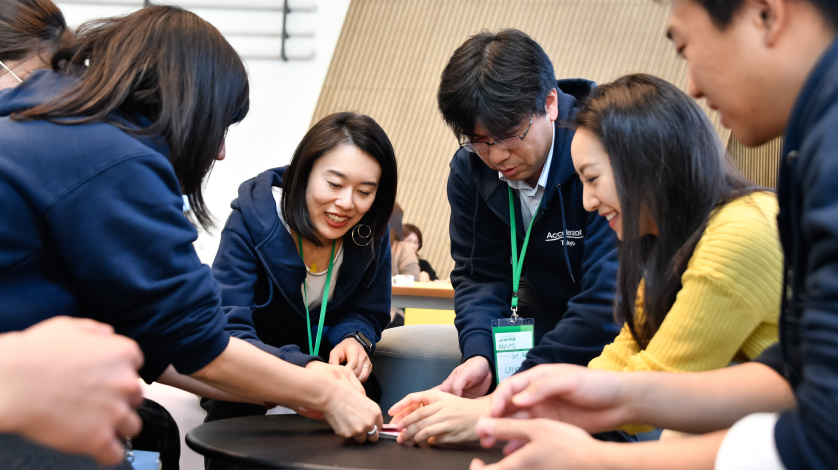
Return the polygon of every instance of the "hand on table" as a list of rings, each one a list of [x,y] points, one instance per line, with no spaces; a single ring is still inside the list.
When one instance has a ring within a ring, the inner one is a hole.
[[[137,371],[143,362],[142,352],[133,340],[115,334],[110,326],[86,319],[55,317],[20,332],[0,335],[0,427],[3,431],[17,433],[44,445],[69,453],[83,453],[93,457],[102,464],[113,465],[123,460],[124,452],[119,437],[133,436],[139,433],[142,421],[133,409],[143,401]]]
[[[624,391],[620,373],[594,370],[581,366],[566,364],[545,364],[512,376],[502,382],[491,396],[489,413],[490,417],[545,418],[572,424],[592,433],[612,429],[625,423],[629,404]]]
[[[349,385],[346,380],[337,380],[334,387],[329,388],[326,403],[322,411],[324,418],[337,434],[346,438],[353,437],[358,443],[367,441],[376,442],[379,437],[379,432],[383,426],[383,421],[380,408],[377,404],[365,396],[363,391],[359,392]],[[373,430],[377,431],[371,435],[367,433]]]
[[[579,470],[598,468],[602,467],[600,457],[605,454],[601,448],[603,444],[595,440],[585,431],[577,427],[564,423],[543,419],[535,419],[529,420],[480,418],[476,428],[482,442],[508,441],[504,448],[505,458],[495,464],[487,465],[479,459],[473,459],[469,470],[479,470],[546,469],[567,468]]]
[[[452,371],[448,378],[439,386],[434,388],[437,390],[466,398],[478,398],[486,395],[491,385],[493,376],[491,370],[488,360],[481,356],[473,356]]]
[[[412,442],[416,444],[430,444],[453,443],[476,440],[475,426],[480,416],[488,413],[489,399],[467,399],[436,390],[429,390],[422,392],[412,393],[397,403],[387,413],[394,417],[391,422],[404,432],[396,439],[400,443]]]
[[[367,380],[372,370],[372,366],[369,358],[366,352],[359,342],[353,338],[346,338],[341,342],[331,351],[329,359],[329,364],[338,365],[345,363],[345,367],[352,371],[359,382],[363,383]]]

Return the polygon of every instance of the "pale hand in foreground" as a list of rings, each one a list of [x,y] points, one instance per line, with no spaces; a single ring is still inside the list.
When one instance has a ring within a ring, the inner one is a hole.
[[[398,426],[403,431],[397,439],[398,443],[407,443],[422,444],[427,443],[432,444],[455,443],[478,440],[475,427],[480,416],[488,413],[489,399],[467,399],[436,390],[412,393],[394,405],[388,413],[395,418],[390,423]]]
[[[364,383],[368,378],[372,370],[372,366],[369,358],[366,352],[360,343],[353,338],[346,338],[330,352],[329,364],[338,365],[345,363],[345,367],[353,372],[359,382]]]
[[[0,430],[19,434],[39,443],[67,453],[83,453],[93,457],[102,464],[113,465],[123,460],[124,452],[117,436],[133,436],[139,433],[142,421],[133,409],[143,401],[137,371],[144,361],[138,345],[132,340],[115,334],[110,326],[86,319],[55,317],[20,332],[0,335]]]
[[[581,366],[566,364],[544,364],[515,375],[503,381],[492,395],[489,416],[494,417],[545,418],[572,424],[592,433],[600,432],[615,428],[627,422],[628,408],[622,379],[625,374],[594,370]]]
[[[473,459],[469,470],[511,470],[515,469],[530,470],[565,468],[580,470],[601,468],[598,456],[602,451],[603,444],[595,440],[585,431],[569,424],[543,419],[523,420],[482,418],[477,425],[477,432],[482,441],[508,441],[504,448],[505,458],[499,462],[491,465],[486,465],[479,459]]]
[[[458,396],[469,398],[478,398],[486,395],[490,387],[493,378],[489,363],[483,356],[476,356],[469,359],[455,369],[443,383],[435,389]]]

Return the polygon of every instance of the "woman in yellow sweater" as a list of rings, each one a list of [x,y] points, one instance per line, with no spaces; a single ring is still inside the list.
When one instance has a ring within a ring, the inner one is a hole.
[[[778,205],[774,193],[754,186],[733,168],[707,117],[692,99],[672,85],[651,75],[630,75],[596,89],[576,118],[577,129],[571,148],[575,168],[583,182],[585,208],[607,218],[620,239],[615,317],[625,324],[620,334],[588,367],[611,370],[701,371],[724,367],[732,361],[748,361],[776,340],[782,272],[782,256],[776,228]],[[474,423],[488,408],[488,399],[468,400],[433,390],[410,395],[390,409],[394,421],[405,429],[399,441],[443,443],[475,439]],[[640,427],[624,428],[633,433],[644,429]]]

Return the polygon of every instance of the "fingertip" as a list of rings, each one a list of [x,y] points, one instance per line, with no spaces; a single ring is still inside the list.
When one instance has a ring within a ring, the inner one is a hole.
[[[487,434],[491,434],[493,430],[495,421],[494,418],[486,417],[479,418],[475,427],[476,431],[480,433]]]
[[[477,458],[475,458],[471,461],[470,465],[469,470],[481,470],[485,468],[485,463],[481,460]]]

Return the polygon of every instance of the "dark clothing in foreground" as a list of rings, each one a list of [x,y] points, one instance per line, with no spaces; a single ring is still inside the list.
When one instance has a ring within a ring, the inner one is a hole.
[[[765,351],[757,360],[771,366],[785,377],[793,388],[798,408],[783,413],[775,426],[775,440],[783,464],[789,470],[835,468],[838,457],[838,186],[838,55],[838,42],[834,42],[816,67],[798,97],[785,131],[785,140],[779,176],[778,195],[780,206],[778,225],[785,258],[784,293],[780,323],[780,343]]]
[[[182,374],[192,374],[206,366],[226,348],[230,335],[224,331],[225,318],[221,311],[219,290],[208,266],[202,264],[192,247],[198,233],[184,215],[179,181],[168,158],[170,152],[163,137],[135,135],[106,122],[78,125],[61,125],[43,121],[13,122],[10,113],[26,110],[60,95],[75,85],[77,79],[47,70],[35,71],[23,84],[0,92],[0,221],[0,332],[20,330],[57,315],[87,317],[112,325],[117,333],[137,340],[146,359],[139,373],[149,384],[171,364]],[[150,123],[142,116],[125,110],[111,114],[108,119],[131,128],[145,127]]]

